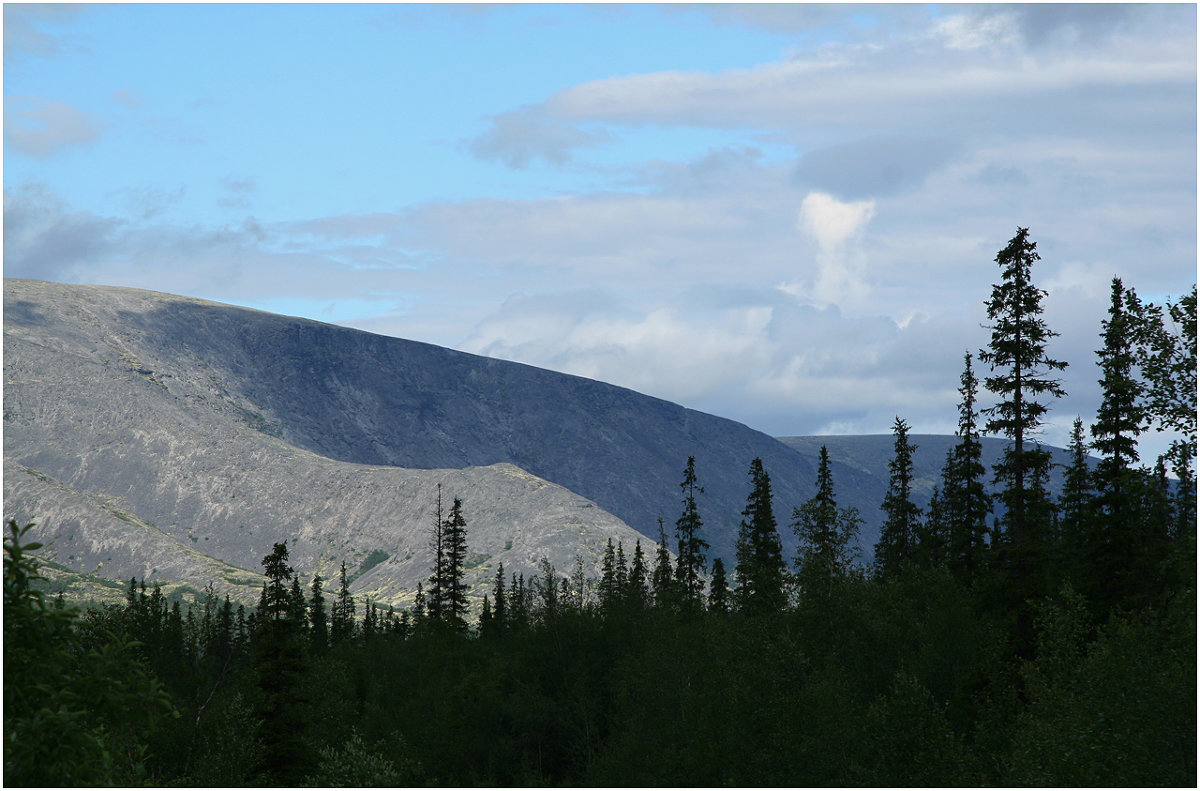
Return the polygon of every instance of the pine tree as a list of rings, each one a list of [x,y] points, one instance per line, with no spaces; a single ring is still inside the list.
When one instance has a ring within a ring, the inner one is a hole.
[[[676,533],[678,550],[675,573],[683,600],[687,605],[699,604],[702,598],[704,583],[703,578],[707,567],[705,551],[709,546],[699,535],[702,526],[695,495],[705,491],[697,482],[694,457],[688,456],[681,487],[683,494],[683,511],[676,523]]]
[[[273,551],[262,560],[266,581],[263,593],[264,618],[277,621],[288,617],[292,613],[289,585],[292,579],[293,570],[288,564],[288,554],[286,542],[274,544]]]
[[[795,561],[803,595],[826,601],[830,599],[835,581],[846,576],[853,566],[854,554],[852,543],[860,528],[862,521],[856,508],[838,508],[835,495],[830,462],[826,447],[822,446],[820,453],[816,494],[803,505],[794,509],[792,526],[799,542],[799,552]]]
[[[987,544],[987,519],[992,510],[991,498],[987,493],[984,481],[986,471],[982,461],[982,445],[977,430],[976,398],[978,382],[973,372],[971,353],[964,353],[964,372],[960,378],[960,399],[957,435],[959,440],[948,453],[942,472],[941,501],[941,523],[944,528],[946,558],[951,570],[964,580],[973,580],[982,566]]]
[[[713,612],[728,613],[730,604],[730,594],[724,565],[722,558],[715,558],[712,567],[712,576],[709,588],[708,601],[708,609]]]
[[[1052,506],[1045,489],[1051,458],[1044,448],[1027,446],[1042,424],[1048,407],[1044,399],[1066,395],[1053,373],[1066,368],[1068,364],[1046,356],[1046,343],[1058,334],[1049,330],[1042,318],[1042,300],[1046,292],[1032,285],[1032,265],[1040,258],[1026,228],[1021,229],[997,255],[996,262],[1002,269],[1002,282],[994,286],[991,297],[986,304],[991,333],[990,348],[980,351],[980,360],[989,364],[994,374],[985,379],[985,387],[1002,400],[983,412],[990,416],[983,431],[1000,433],[1013,440],[996,472],[996,480],[1004,485],[1001,497],[1005,505],[1003,545],[1008,556],[1007,569],[1016,586],[1012,593],[1020,602],[1043,593],[1041,576],[1046,572],[1046,540],[1052,519]]]
[[[738,581],[737,598],[739,607],[744,611],[759,614],[781,610],[784,603],[783,587],[785,574],[781,543],[773,510],[770,480],[760,458],[755,458],[750,466],[751,488],[736,542],[737,560],[735,570]]]
[[[909,425],[897,416],[893,426],[894,446],[893,458],[889,465],[890,476],[889,487],[881,507],[886,517],[875,550],[875,565],[880,578],[897,575],[903,567],[915,560],[917,540],[921,514],[921,509],[912,502],[913,461],[912,456],[917,447],[909,442],[908,435]]]

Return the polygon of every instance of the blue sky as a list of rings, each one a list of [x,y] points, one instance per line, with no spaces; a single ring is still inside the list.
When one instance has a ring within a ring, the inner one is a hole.
[[[1196,6],[808,5],[599,6],[183,5],[6,5],[4,9],[4,275],[147,288],[310,317],[602,379],[782,434],[887,432],[897,414],[920,432],[952,432],[962,354],[987,344],[983,304],[998,273],[993,258],[1020,226],[1029,226],[1043,259],[1035,273],[1050,293],[1046,307],[1069,396],[1054,405],[1045,439],[1061,444],[1076,414],[1091,422],[1099,399],[1093,357],[1113,275],[1149,298],[1181,295],[1196,278]]]

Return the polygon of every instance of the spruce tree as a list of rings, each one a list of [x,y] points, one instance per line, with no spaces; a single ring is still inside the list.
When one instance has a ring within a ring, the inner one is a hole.
[[[912,456],[917,447],[909,442],[908,435],[909,425],[897,416],[893,425],[893,458],[889,464],[890,480],[881,508],[886,516],[875,550],[875,566],[880,577],[894,576],[905,566],[915,560],[917,540],[921,514],[921,509],[912,502],[913,461]]]
[[[651,577],[651,585],[654,603],[660,608],[674,606],[677,597],[673,578],[673,574],[663,519],[658,517],[659,533],[654,566]]]
[[[609,537],[601,562],[601,575],[598,588],[599,601],[602,612],[609,613],[613,611],[619,598],[620,589],[617,584],[616,571],[616,554],[613,539]]]
[[[748,613],[760,614],[781,610],[784,604],[784,590],[785,567],[782,555],[782,547],[774,515],[770,479],[760,458],[755,458],[750,466],[751,490],[740,526],[736,544],[737,561],[735,569],[738,581],[737,598],[739,608]]]
[[[439,608],[440,617],[448,622],[458,631],[465,630],[468,605],[464,580],[465,566],[468,549],[466,539],[466,521],[462,513],[462,500],[456,496],[443,526],[443,549],[442,578],[440,588],[442,599]]]
[[[942,472],[940,523],[944,529],[946,559],[951,570],[966,580],[973,580],[982,566],[987,543],[987,518],[992,509],[991,497],[986,490],[984,479],[986,471],[982,461],[982,444],[978,435],[976,402],[978,382],[972,369],[970,352],[964,354],[964,370],[960,378],[960,397],[957,442],[948,453]]]
[[[309,603],[309,620],[312,645],[319,651],[323,651],[328,645],[329,639],[329,631],[328,620],[323,593],[323,577],[318,573],[313,576],[311,584],[311,595]]]
[[[624,596],[630,610],[634,612],[639,612],[645,608],[647,603],[647,584],[648,572],[645,555],[640,543],[640,538],[635,541],[635,548],[632,562],[630,568],[627,585]]]
[[[707,567],[705,551],[710,545],[699,536],[702,526],[695,495],[705,491],[697,482],[694,457],[689,455],[681,485],[683,496],[683,511],[676,523],[676,533],[678,550],[675,573],[683,600],[687,605],[697,605],[701,602],[704,585],[704,575]]]
[[[356,606],[350,590],[346,569],[346,565],[343,560],[340,566],[339,585],[338,593],[332,608],[330,636],[332,644],[336,644],[354,637]]]
[[[728,613],[730,604],[730,593],[723,561],[721,558],[715,558],[712,565],[712,576],[709,588],[708,601],[708,609],[713,612]]]
[[[502,561],[498,566],[496,577],[492,593],[492,597],[494,601],[492,616],[493,634],[502,635],[506,630],[508,623],[508,610],[507,595],[505,587],[504,569]]]
[[[1084,438],[1083,420],[1077,417],[1074,422],[1068,450],[1070,461],[1065,470],[1063,487],[1059,502],[1058,556],[1064,572],[1072,580],[1076,590],[1082,590],[1085,583],[1082,577],[1086,572],[1090,556],[1089,543],[1092,539],[1091,530],[1094,491],[1092,481],[1092,473],[1087,461],[1087,445]]]
[[[430,541],[430,548],[433,552],[434,559],[432,572],[428,580],[429,587],[426,592],[427,610],[428,616],[434,620],[441,620],[445,594],[443,587],[445,579],[445,516],[443,512],[442,487],[438,482]]]
[[[822,446],[820,453],[816,494],[803,505],[794,509],[792,526],[799,541],[799,552],[795,560],[803,596],[826,601],[830,600],[835,581],[846,576],[853,566],[854,554],[852,543],[860,528],[862,520],[855,508],[839,508],[836,501],[829,457],[826,447]]]
[[[1166,526],[1149,525],[1140,512],[1144,493],[1143,473],[1132,466],[1139,461],[1137,439],[1143,429],[1145,411],[1141,405],[1144,388],[1135,375],[1135,359],[1132,349],[1135,331],[1134,318],[1128,314],[1123,284],[1119,278],[1113,278],[1109,315],[1102,323],[1103,348],[1097,351],[1102,399],[1096,422],[1092,424],[1093,448],[1101,455],[1093,476],[1096,489],[1094,531],[1090,564],[1096,577],[1092,592],[1103,601],[1114,604],[1144,591],[1155,564],[1165,548]]]
[[[983,412],[989,416],[984,432],[998,432],[1013,441],[996,471],[996,480],[1004,486],[1000,496],[1006,508],[1002,545],[1007,555],[1005,565],[1015,586],[1010,592],[1019,602],[1044,593],[1042,577],[1046,571],[1046,541],[1054,513],[1046,490],[1051,456],[1039,445],[1030,446],[1048,410],[1046,398],[1066,395],[1053,373],[1067,368],[1067,363],[1050,358],[1046,352],[1047,342],[1058,334],[1050,331],[1042,317],[1042,299],[1047,294],[1032,283],[1032,266],[1040,258],[1026,228],[1021,228],[996,257],[1002,277],[986,304],[991,337],[988,349],[980,351],[980,360],[990,365],[993,374],[985,379],[986,388],[1002,400]]]

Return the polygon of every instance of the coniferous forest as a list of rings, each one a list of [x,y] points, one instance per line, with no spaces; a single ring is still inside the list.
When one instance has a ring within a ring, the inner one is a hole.
[[[775,503],[769,471],[755,458],[745,471],[709,471],[681,458],[680,508],[673,529],[663,520],[657,547],[608,545],[599,579],[545,564],[531,580],[499,568],[480,612],[471,611],[462,579],[470,538],[470,503],[441,491],[429,529],[436,560],[411,610],[397,612],[351,595],[344,563],[336,580],[297,572],[281,542],[262,561],[266,580],[256,607],[235,603],[211,590],[187,606],[134,579],[122,604],[79,609],[43,593],[30,527],[9,519],[4,548],[4,781],[6,785],[366,786],[373,785],[801,786],[1018,785],[1191,786],[1196,785],[1196,292],[1162,305],[1145,301],[1117,278],[1096,340],[1102,399],[1093,415],[1076,418],[1062,494],[1048,491],[1050,456],[1037,439],[1062,390],[1041,291],[1035,284],[1036,244],[1022,228],[996,257],[1000,278],[987,302],[988,347],[964,354],[955,444],[928,507],[913,503],[910,426],[897,416],[883,529],[869,564],[856,554],[860,514],[842,506],[824,449],[810,501]],[[747,475],[735,558],[712,557],[702,536],[704,475]],[[1140,459],[1137,438],[1157,430],[1179,437],[1161,458]],[[1010,448],[996,469],[984,469],[978,440],[985,435],[1007,437]],[[785,557],[779,534],[790,529],[800,543],[796,557]]]

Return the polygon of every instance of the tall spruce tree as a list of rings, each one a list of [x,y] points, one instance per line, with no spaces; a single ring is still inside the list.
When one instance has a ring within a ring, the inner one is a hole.
[[[647,587],[648,572],[644,550],[641,548],[640,538],[636,540],[634,553],[630,568],[624,596],[625,601],[632,612],[639,612],[646,608],[648,598]]]
[[[738,581],[737,600],[739,608],[744,612],[758,614],[781,610],[784,604],[784,581],[786,572],[782,555],[782,547],[773,508],[770,479],[762,464],[761,458],[754,458],[750,467],[751,488],[736,542],[737,563],[735,569]]]
[[[884,578],[896,575],[907,565],[915,561],[921,510],[912,500],[913,466],[912,456],[917,447],[908,440],[909,425],[897,416],[893,425],[893,457],[889,465],[889,487],[881,506],[886,517],[875,550],[875,563],[877,574]]]
[[[466,521],[462,511],[462,500],[455,496],[443,527],[443,550],[442,577],[439,587],[442,599],[438,608],[439,617],[448,622],[458,631],[466,630],[466,616],[468,608],[464,576],[466,559],[468,551],[466,536]]]
[[[712,576],[709,588],[708,599],[708,608],[711,612],[728,613],[730,605],[730,593],[723,560],[719,558],[714,558],[712,566]]]
[[[657,607],[670,607],[676,604],[677,598],[669,552],[667,548],[667,537],[663,521],[660,516],[658,520],[659,533],[655,556],[655,564],[651,573],[651,588],[654,602]]]
[[[316,650],[322,651],[328,646],[329,636],[328,616],[326,611],[323,593],[323,578],[317,572],[313,577],[311,584],[311,595],[309,603],[309,617],[311,641]]]
[[[989,416],[984,432],[999,432],[1012,441],[996,471],[996,480],[1004,486],[1000,496],[1005,506],[1003,543],[1007,570],[1013,584],[1009,592],[1021,602],[1044,592],[1042,576],[1046,573],[1046,543],[1054,512],[1046,490],[1051,455],[1033,440],[1048,410],[1046,398],[1066,395],[1054,373],[1066,369],[1067,363],[1048,357],[1045,346],[1057,333],[1050,331],[1042,317],[1042,300],[1047,294],[1032,283],[1032,266],[1040,258],[1026,228],[1019,228],[1016,234],[994,259],[1001,269],[1001,282],[995,285],[986,306],[991,336],[989,347],[979,353],[980,360],[990,365],[993,374],[985,379],[985,387],[1002,400],[983,411]]]
[[[1096,491],[1090,564],[1095,577],[1090,589],[1094,597],[1113,605],[1127,599],[1145,588],[1153,566],[1165,547],[1166,525],[1161,526],[1161,537],[1152,532],[1156,527],[1142,518],[1141,509],[1145,489],[1143,472],[1133,467],[1139,460],[1137,440],[1143,429],[1145,411],[1142,406],[1143,385],[1136,377],[1133,349],[1136,319],[1128,314],[1123,284],[1119,278],[1113,278],[1109,314],[1102,324],[1103,348],[1097,351],[1102,397],[1096,420],[1091,427],[1092,447],[1101,455],[1093,475]]]
[[[977,428],[978,413],[976,407],[978,381],[973,373],[971,353],[964,353],[964,370],[960,378],[960,395],[958,428],[956,434],[958,441],[948,452],[942,472],[940,519],[944,529],[946,559],[951,570],[964,579],[973,579],[981,568],[987,543],[987,519],[992,509],[991,498],[985,488],[984,477],[986,472],[982,459],[982,447]]]
[[[1090,552],[1088,543],[1092,540],[1091,527],[1094,493],[1091,470],[1087,460],[1087,446],[1082,419],[1077,417],[1073,423],[1071,440],[1067,448],[1070,460],[1065,469],[1063,486],[1059,502],[1058,534],[1057,538],[1059,563],[1065,574],[1073,583],[1076,590],[1082,590]]]
[[[432,572],[428,580],[429,587],[426,592],[426,604],[428,617],[434,620],[441,620],[445,594],[443,586],[445,578],[445,516],[443,512],[442,487],[438,482],[433,518],[433,523],[430,535],[430,548],[434,556]]]
[[[799,542],[799,551],[795,561],[803,596],[825,601],[831,598],[834,584],[851,570],[854,560],[853,541],[860,529],[862,520],[855,508],[839,508],[836,501],[829,457],[826,446],[822,446],[820,453],[816,494],[804,504],[794,509],[792,526]]]
[[[694,457],[689,455],[681,485],[683,496],[683,511],[676,523],[676,533],[678,550],[675,573],[683,600],[687,605],[700,605],[702,598],[707,565],[705,551],[710,545],[699,536],[702,526],[695,495],[705,491],[697,482]]]
[[[330,633],[331,643],[336,644],[354,637],[355,623],[356,607],[354,598],[350,591],[350,587],[346,570],[346,563],[342,561],[340,568],[338,593],[332,608]]]

